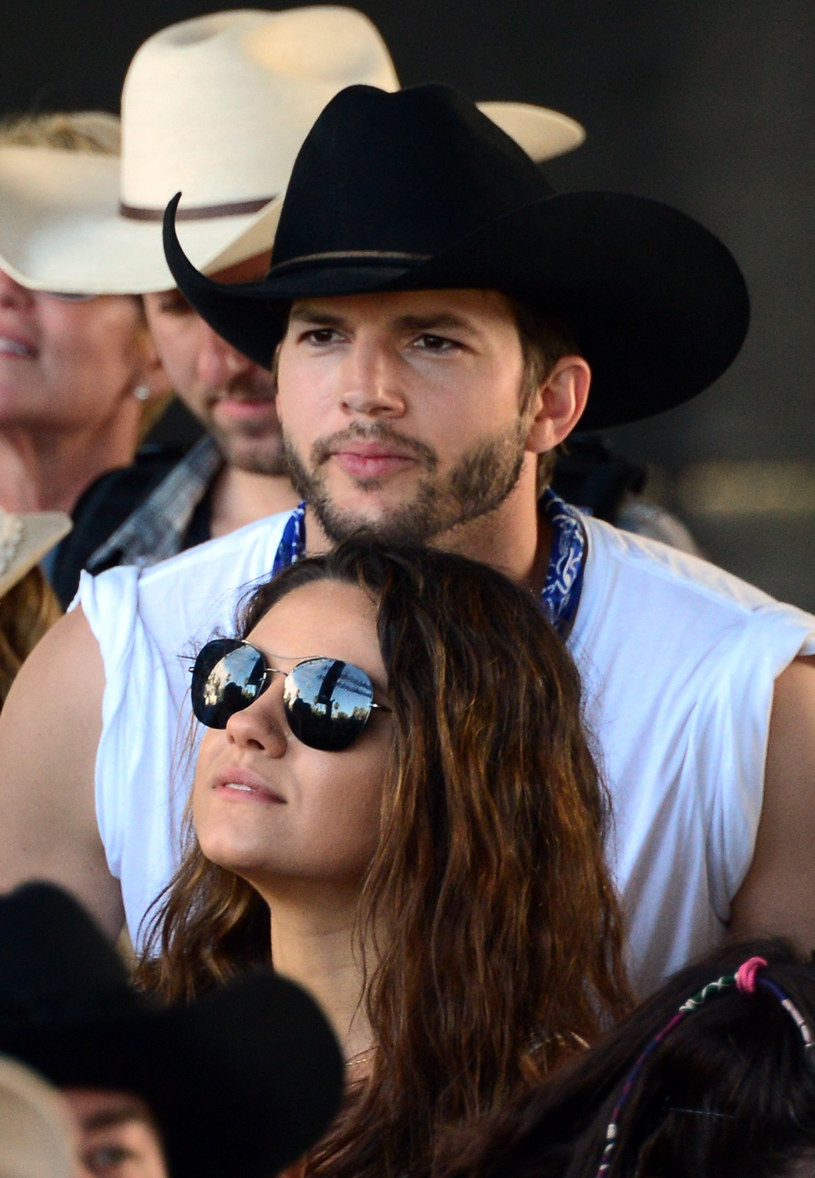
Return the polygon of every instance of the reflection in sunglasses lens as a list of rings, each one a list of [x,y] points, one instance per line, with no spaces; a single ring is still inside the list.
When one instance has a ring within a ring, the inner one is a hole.
[[[195,666],[192,694],[194,712],[198,720],[209,727],[224,728],[230,717],[249,706],[265,688],[267,681],[264,659],[252,647],[241,644],[236,647],[230,639],[208,643],[201,652]]]
[[[298,663],[284,679],[283,699],[285,714],[293,735],[305,745],[323,751],[341,751],[349,748],[364,727],[370,714],[373,698],[372,684],[364,671],[341,660],[313,658]],[[224,729],[231,716],[249,707],[268,686],[272,669],[266,667],[264,656],[252,646],[235,639],[217,639],[205,644],[195,661],[192,685],[192,705],[195,718],[208,727]]]
[[[287,678],[284,690],[284,703],[292,732],[297,738],[310,747],[326,751],[341,751],[348,748],[360,733],[368,718],[372,699],[371,682],[362,670],[339,660],[314,659],[298,664]]]

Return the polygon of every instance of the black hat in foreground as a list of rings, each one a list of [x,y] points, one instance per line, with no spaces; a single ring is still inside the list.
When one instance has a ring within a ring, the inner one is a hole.
[[[254,971],[188,1006],[159,1007],[133,989],[122,960],[85,911],[69,895],[54,885],[34,882],[0,899],[0,1050],[33,1068],[59,1087],[88,1087],[119,1090],[141,1097],[155,1114],[171,1178],[269,1178],[320,1140],[339,1106],[344,1066],[334,1034],[315,1002],[299,987],[267,971]]]
[[[569,323],[594,374],[584,426],[594,428],[634,421],[682,403],[706,388],[729,366],[741,347],[749,320],[748,296],[739,267],[722,243],[693,219],[656,201],[624,194],[583,192],[554,195],[533,161],[468,100],[446,86],[424,85],[390,94],[364,85],[342,90],[323,111],[299,151],[282,209],[269,272],[263,281],[229,287],[209,280],[189,263],[175,233],[174,220],[181,193],[169,205],[165,215],[165,254],[179,289],[214,330],[256,362],[268,367],[283,330],[287,308],[293,299],[382,291],[463,288],[493,289],[541,306]]]

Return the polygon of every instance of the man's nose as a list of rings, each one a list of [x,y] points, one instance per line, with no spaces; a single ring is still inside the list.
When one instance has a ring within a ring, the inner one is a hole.
[[[201,326],[201,341],[198,362],[199,373],[207,384],[217,388],[226,385],[235,378],[251,371],[254,365],[251,360],[224,340],[202,321]]]
[[[343,404],[348,412],[372,416],[402,416],[405,406],[398,356],[383,342],[368,342],[356,341],[349,350],[343,369]]]

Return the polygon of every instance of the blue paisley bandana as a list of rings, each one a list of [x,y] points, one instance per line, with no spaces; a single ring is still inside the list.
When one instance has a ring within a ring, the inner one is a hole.
[[[540,505],[548,520],[552,533],[551,551],[546,580],[541,596],[541,607],[559,634],[565,638],[571,629],[580,599],[586,555],[586,536],[579,512],[563,501],[549,488],[544,494]],[[276,553],[273,568],[273,575],[297,561],[305,552],[305,503],[301,502],[289,517]]]

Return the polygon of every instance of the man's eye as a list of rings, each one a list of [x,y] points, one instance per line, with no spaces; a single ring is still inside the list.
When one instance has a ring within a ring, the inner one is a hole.
[[[85,1167],[97,1178],[114,1178],[117,1168],[132,1160],[136,1157],[132,1150],[117,1144],[111,1144],[94,1148],[85,1152],[83,1160]]]
[[[184,297],[178,292],[169,293],[160,299],[159,306],[160,312],[164,314],[174,314],[178,315],[192,313],[192,307]]]
[[[424,350],[438,352],[445,352],[457,350],[461,345],[456,341],[447,337],[442,336],[429,333],[426,333],[418,337],[416,342],[418,346]]]
[[[338,334],[334,329],[328,328],[314,328],[304,333],[304,339],[308,342],[318,345],[332,343],[338,338]]]

